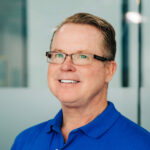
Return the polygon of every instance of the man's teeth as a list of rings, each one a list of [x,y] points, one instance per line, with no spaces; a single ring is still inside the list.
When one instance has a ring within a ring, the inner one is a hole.
[[[80,81],[68,80],[60,80],[61,83],[78,83]]]

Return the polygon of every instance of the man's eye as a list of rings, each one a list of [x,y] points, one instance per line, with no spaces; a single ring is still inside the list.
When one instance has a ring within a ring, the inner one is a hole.
[[[62,58],[63,58],[63,54],[59,53],[55,55],[57,56],[55,57]]]
[[[88,57],[85,55],[80,55],[80,58],[85,59]]]

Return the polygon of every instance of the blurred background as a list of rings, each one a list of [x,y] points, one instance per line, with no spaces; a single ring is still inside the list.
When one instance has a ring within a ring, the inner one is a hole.
[[[118,65],[118,69],[113,80],[110,82],[108,99],[114,102],[119,111],[133,121],[150,131],[150,99],[149,101],[150,95],[150,66],[149,62],[150,56],[150,8],[149,10],[150,0],[75,0],[77,1],[66,0],[0,0],[0,150],[5,150],[10,149],[16,135],[26,128],[46,120],[48,120],[54,116],[60,108],[60,105],[58,101],[49,91],[47,83],[47,69],[48,65],[46,61],[45,53],[49,48],[50,40],[55,27],[65,18],[77,12],[87,12],[101,17],[105,19],[113,25],[116,31],[117,49],[116,61]]]

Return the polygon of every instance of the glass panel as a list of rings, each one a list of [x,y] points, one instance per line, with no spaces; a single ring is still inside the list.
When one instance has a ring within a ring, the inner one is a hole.
[[[25,66],[24,59],[26,59],[24,55],[24,46],[23,31],[22,6],[23,4],[21,0],[14,0],[12,4],[12,0],[0,0],[0,27],[0,87],[9,87],[7,86],[17,87],[24,86],[26,81],[25,80],[24,76],[25,72]]]
[[[150,99],[149,101],[150,95],[150,65],[149,61],[150,57],[150,24],[150,11],[149,7],[150,5],[150,1],[148,0],[144,0],[143,3],[143,14],[144,18],[143,29],[143,44],[142,65],[142,79],[143,83],[141,97],[141,102],[142,100],[141,107],[141,115],[142,121],[141,119],[142,125],[142,126],[150,130],[150,116],[149,118],[150,112]]]

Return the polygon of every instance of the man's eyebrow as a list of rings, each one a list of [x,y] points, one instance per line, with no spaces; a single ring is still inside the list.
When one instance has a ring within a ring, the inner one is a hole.
[[[64,50],[59,49],[55,49],[50,51],[59,52],[63,52]]]
[[[60,52],[65,53],[65,50],[59,49],[54,49],[50,51],[56,52]],[[78,50],[74,53],[88,53],[88,51],[86,50]]]
[[[88,53],[88,51],[86,50],[78,50],[77,53]]]

